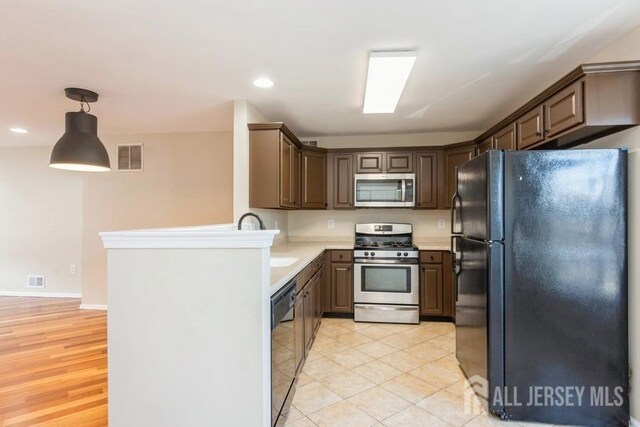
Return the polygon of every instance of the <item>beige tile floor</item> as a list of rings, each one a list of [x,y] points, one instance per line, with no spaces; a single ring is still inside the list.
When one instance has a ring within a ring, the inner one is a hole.
[[[479,400],[465,410],[464,395],[469,386],[458,365],[455,355],[455,331],[452,323],[423,322],[419,325],[404,325],[357,323],[349,319],[324,318],[299,378],[291,409],[284,425],[293,427],[316,426],[347,427],[372,426],[428,426],[439,427],[464,426],[473,427],[534,425],[525,423],[502,422],[488,414]]]

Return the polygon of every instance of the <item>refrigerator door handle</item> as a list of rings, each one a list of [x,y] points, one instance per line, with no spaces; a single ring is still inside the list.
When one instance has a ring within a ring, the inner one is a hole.
[[[452,197],[451,210],[451,234],[462,234],[462,230],[455,230],[455,221],[457,217],[457,208],[460,197],[458,193],[458,169],[456,166],[455,171],[455,189],[454,193]]]
[[[454,287],[455,295],[455,302],[457,302],[459,293],[458,286],[458,282],[457,278],[461,271],[459,266],[457,262],[457,253],[455,243],[455,239],[460,239],[462,236],[451,236],[451,264],[452,272],[454,275],[455,285],[454,283],[455,289]]]
[[[460,236],[451,236],[451,265],[452,271],[456,276],[460,274],[460,268],[457,262],[457,254],[458,254],[456,250],[455,239],[459,239],[462,237]]]

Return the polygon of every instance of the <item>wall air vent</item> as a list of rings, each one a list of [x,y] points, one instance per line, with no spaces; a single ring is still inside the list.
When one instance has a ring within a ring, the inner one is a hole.
[[[129,144],[127,145],[118,145],[118,162],[117,171],[143,171],[143,144]]]
[[[31,275],[27,276],[27,287],[30,288],[44,288],[45,286],[45,277],[41,275]]]

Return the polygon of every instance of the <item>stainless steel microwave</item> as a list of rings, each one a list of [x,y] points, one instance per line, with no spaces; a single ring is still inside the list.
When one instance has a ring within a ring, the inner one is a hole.
[[[355,207],[415,207],[415,174],[356,174],[354,182],[355,187],[354,196],[354,203]]]

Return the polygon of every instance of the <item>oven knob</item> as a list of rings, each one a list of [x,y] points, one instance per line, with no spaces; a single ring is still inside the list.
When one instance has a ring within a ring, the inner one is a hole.
[[[375,252],[371,252],[371,256],[375,256]]]
[[[401,252],[397,252],[396,256],[397,255],[399,257],[402,255]]]
[[[407,252],[403,252],[405,253],[403,254],[405,257],[409,255],[408,254]]]
[[[364,252],[364,255],[365,257],[369,255],[369,252]]]

